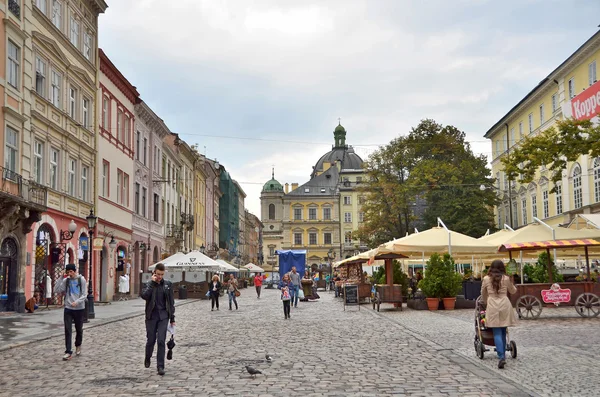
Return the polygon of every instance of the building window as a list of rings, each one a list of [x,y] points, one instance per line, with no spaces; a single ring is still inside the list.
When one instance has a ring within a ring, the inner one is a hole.
[[[544,105],[545,104],[541,104],[539,107],[540,121],[540,126],[545,122]]]
[[[588,74],[589,86],[593,85],[597,80],[596,79],[596,62],[595,60],[589,64],[588,69]]]
[[[46,15],[47,12],[46,3],[47,5],[46,0],[35,0],[35,4],[36,6],[42,13]]]
[[[136,182],[135,184],[134,193],[134,210],[136,214],[140,214],[140,184]]]
[[[105,161],[103,161],[102,174],[102,196],[104,197],[108,197],[109,191],[109,163]]]
[[[533,131],[533,113],[530,113],[528,117],[529,133],[531,134]]]
[[[348,245],[352,243],[352,232],[348,231],[349,232],[345,232],[344,237],[344,241],[346,245]]]
[[[496,150],[496,156],[500,156],[501,155],[500,144],[500,140],[496,140],[495,142]]]
[[[578,209],[582,207],[582,190],[581,169],[578,163],[574,168],[572,176],[573,178],[574,205],[574,209]]]
[[[294,233],[294,244],[297,245],[302,245],[302,233]]]
[[[344,199],[344,205],[351,205],[351,196],[344,196],[343,201]]]
[[[575,82],[574,78],[571,78],[568,82],[568,88],[569,98],[571,99],[575,97]]]
[[[523,123],[521,122],[519,122],[519,137],[520,141],[523,141],[524,137],[523,128]]]
[[[323,208],[323,219],[326,220],[331,220],[331,208],[327,207],[325,208]]]
[[[35,89],[37,93],[41,96],[45,98],[46,76],[46,64],[44,60],[39,57],[36,57],[36,82]]]
[[[317,245],[317,233],[312,232],[310,233],[309,234],[309,244],[312,245]]]
[[[144,140],[143,145],[144,143],[143,152],[143,163],[146,167],[147,163],[147,138],[144,138]],[[176,180],[174,180],[174,183],[176,183]]]
[[[129,207],[129,191],[130,193],[129,184],[129,175],[125,173],[124,172],[123,185],[123,192],[122,196],[123,200],[122,205],[126,207]]]
[[[88,178],[89,168],[85,166],[83,166],[81,172],[81,198],[84,202],[88,200]]]
[[[102,127],[106,130],[108,130],[109,120],[109,99],[105,96],[103,96],[102,113]]]
[[[309,208],[309,220],[316,220],[317,218],[317,209],[315,208]]]
[[[323,236],[324,236],[324,244],[327,245],[331,245],[332,243],[332,234],[329,232],[325,232]]]
[[[532,220],[533,218],[538,216],[537,209],[537,197],[534,192],[531,197],[532,211]]]
[[[89,111],[90,103],[89,99],[84,98],[82,102],[82,123],[84,128],[88,128],[90,127],[89,118]]]
[[[600,202],[600,158],[596,157],[593,162],[594,182],[594,192],[595,202]]]
[[[364,212],[359,212],[358,215],[358,221],[361,223],[365,222],[364,221]]]
[[[83,35],[83,53],[86,59],[92,61],[92,36],[89,32],[85,31]]]
[[[274,256],[275,254],[275,247],[271,246],[269,246],[269,256]]]
[[[522,198],[521,202],[522,218],[523,225],[525,225],[528,223],[527,220],[527,202],[526,198]]]
[[[62,20],[62,5],[60,1],[58,0],[53,0],[52,5],[52,22],[57,29],[61,30]]]
[[[558,103],[557,102],[557,94],[553,94],[555,95],[552,95],[552,111],[554,114],[557,110]]]
[[[79,33],[80,25],[78,20],[77,20],[73,17],[71,17],[70,22],[70,40],[73,45],[78,48],[79,48]]]
[[[117,190],[116,188],[117,193],[116,202],[120,204],[122,201],[122,192],[121,188],[123,184],[123,173],[121,170],[117,170]]]
[[[59,152],[57,149],[51,148],[50,153],[50,187],[55,190],[57,190],[58,183],[58,179],[59,171],[58,173],[59,156]]]
[[[74,119],[75,119],[76,115],[76,91],[72,86],[69,90],[69,116]]]
[[[142,216],[145,217],[147,216],[147,188],[145,187],[142,188],[142,193],[141,208]]]
[[[14,173],[17,173],[18,169],[19,156],[18,147],[18,131],[12,128],[7,126],[6,128],[5,159],[5,168]]]
[[[117,128],[116,135],[119,141],[120,140],[122,142],[124,141],[123,127],[122,123],[123,119],[123,114],[121,110],[119,109],[118,108],[117,115]]]
[[[128,116],[124,116],[124,143],[125,147],[129,148],[130,140],[130,123],[131,125],[130,119]]]
[[[33,168],[34,178],[35,182],[39,184],[43,184],[44,180],[43,176],[44,176],[43,168],[44,160],[44,145],[42,142],[35,140],[34,143],[34,170]]]
[[[510,146],[514,145],[516,141],[515,140],[515,129],[513,128],[511,128],[510,133]]]
[[[347,223],[351,223],[352,221],[352,213],[350,212],[345,212],[344,215],[344,222]]]
[[[15,88],[19,89],[20,63],[20,48],[10,40],[8,40],[8,49],[7,53],[8,57],[7,65],[8,83]]]
[[[136,160],[140,161],[140,133],[138,130],[136,133]]]
[[[547,188],[542,192],[543,204],[543,218],[545,219],[549,217],[549,206],[548,197],[549,197]]]
[[[270,204],[269,207],[269,218],[270,220],[274,220],[275,218],[275,206],[274,204]]]
[[[557,214],[558,215],[562,214],[563,210],[562,201],[562,186],[559,182],[555,187],[556,202]]]
[[[77,164],[76,160],[70,159],[69,160],[68,181],[68,191],[71,196],[75,196],[76,192],[76,178],[75,180]]]
[[[294,220],[302,220],[302,209],[300,208],[295,208],[294,211]]]
[[[154,222],[159,222],[159,196],[158,194],[154,194],[153,211],[153,218]]]
[[[58,73],[56,71],[52,71],[51,91],[51,103],[55,106],[59,108],[60,108],[61,86],[61,84],[62,76]]]

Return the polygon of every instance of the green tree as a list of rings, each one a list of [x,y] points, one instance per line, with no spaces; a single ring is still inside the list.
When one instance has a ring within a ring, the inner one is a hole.
[[[409,284],[408,277],[403,271],[400,265],[400,262],[396,260],[392,260],[393,268],[393,283],[398,284],[402,286],[402,294],[406,296],[408,293],[408,288]],[[377,271],[373,273],[373,282],[377,284],[386,284],[385,266],[380,266]]]
[[[463,132],[452,126],[443,126],[432,120],[424,120],[405,137],[398,137],[374,153],[366,163],[365,167],[369,178],[362,190],[368,193],[366,203],[363,207],[365,221],[358,230],[358,237],[372,247],[395,238],[402,237],[414,228],[415,220],[414,206],[418,197],[424,199],[427,204],[420,223],[425,228],[435,226],[439,216],[451,230],[477,237],[483,235],[487,229],[494,229],[493,207],[497,202],[496,194],[492,189],[480,190],[482,184],[488,186],[493,183],[485,156],[474,156]]]
[[[562,174],[569,162],[576,161],[582,154],[588,154],[594,157],[600,156],[600,125],[594,125],[588,120],[567,119],[557,122],[556,126],[542,132],[535,136],[528,137],[516,148],[501,160],[507,176],[510,180],[518,180],[522,183],[530,183],[535,177],[536,171],[544,164],[551,173],[551,179],[554,184],[551,192],[555,192],[556,184],[562,180]]]

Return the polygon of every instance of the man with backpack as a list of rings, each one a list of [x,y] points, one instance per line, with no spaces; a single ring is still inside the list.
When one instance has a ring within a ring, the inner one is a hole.
[[[83,326],[85,302],[87,297],[86,290],[86,282],[85,278],[77,273],[77,269],[75,264],[68,264],[66,267],[66,272],[65,276],[62,280],[58,280],[55,287],[55,293],[64,295],[64,314],[65,342],[66,348],[63,360],[70,360],[72,356],[72,326],[75,322],[76,336],[75,340],[76,354],[78,357],[81,353],[81,347],[83,335]]]

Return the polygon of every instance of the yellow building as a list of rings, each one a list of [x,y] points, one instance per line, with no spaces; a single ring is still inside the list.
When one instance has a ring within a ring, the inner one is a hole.
[[[195,192],[194,197],[194,204],[195,210],[194,214],[196,220],[195,224],[194,241],[195,246],[194,249],[199,249],[203,246],[207,247],[209,243],[207,239],[207,224],[206,220],[207,216],[206,211],[207,204],[206,167],[205,163],[206,158],[196,152],[197,159],[195,164],[194,173],[194,188]]]
[[[597,117],[600,107],[584,107],[592,102],[591,98],[600,98],[600,83],[597,83],[597,65],[600,60],[600,31],[587,41],[545,78],[484,135],[492,142],[492,170],[502,203],[496,208],[496,219],[499,226],[506,224],[517,227],[531,223],[534,217],[552,225],[568,223],[576,214],[600,212],[600,158],[592,158],[586,154],[579,157],[576,162],[571,162],[563,172],[562,181],[557,184],[557,193],[549,193],[554,186],[550,180],[550,173],[544,167],[538,170],[534,181],[525,185],[515,181],[508,181],[504,173],[501,158],[528,136],[534,136],[555,125],[557,120],[574,117],[579,119]]]

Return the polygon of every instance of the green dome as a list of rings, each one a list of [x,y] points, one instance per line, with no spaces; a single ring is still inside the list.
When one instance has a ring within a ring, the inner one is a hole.
[[[335,128],[334,132],[343,132],[345,133],[346,131],[344,127],[340,124]]]
[[[272,178],[272,179],[265,183],[263,187],[262,192],[283,192],[283,187],[276,179]]]

